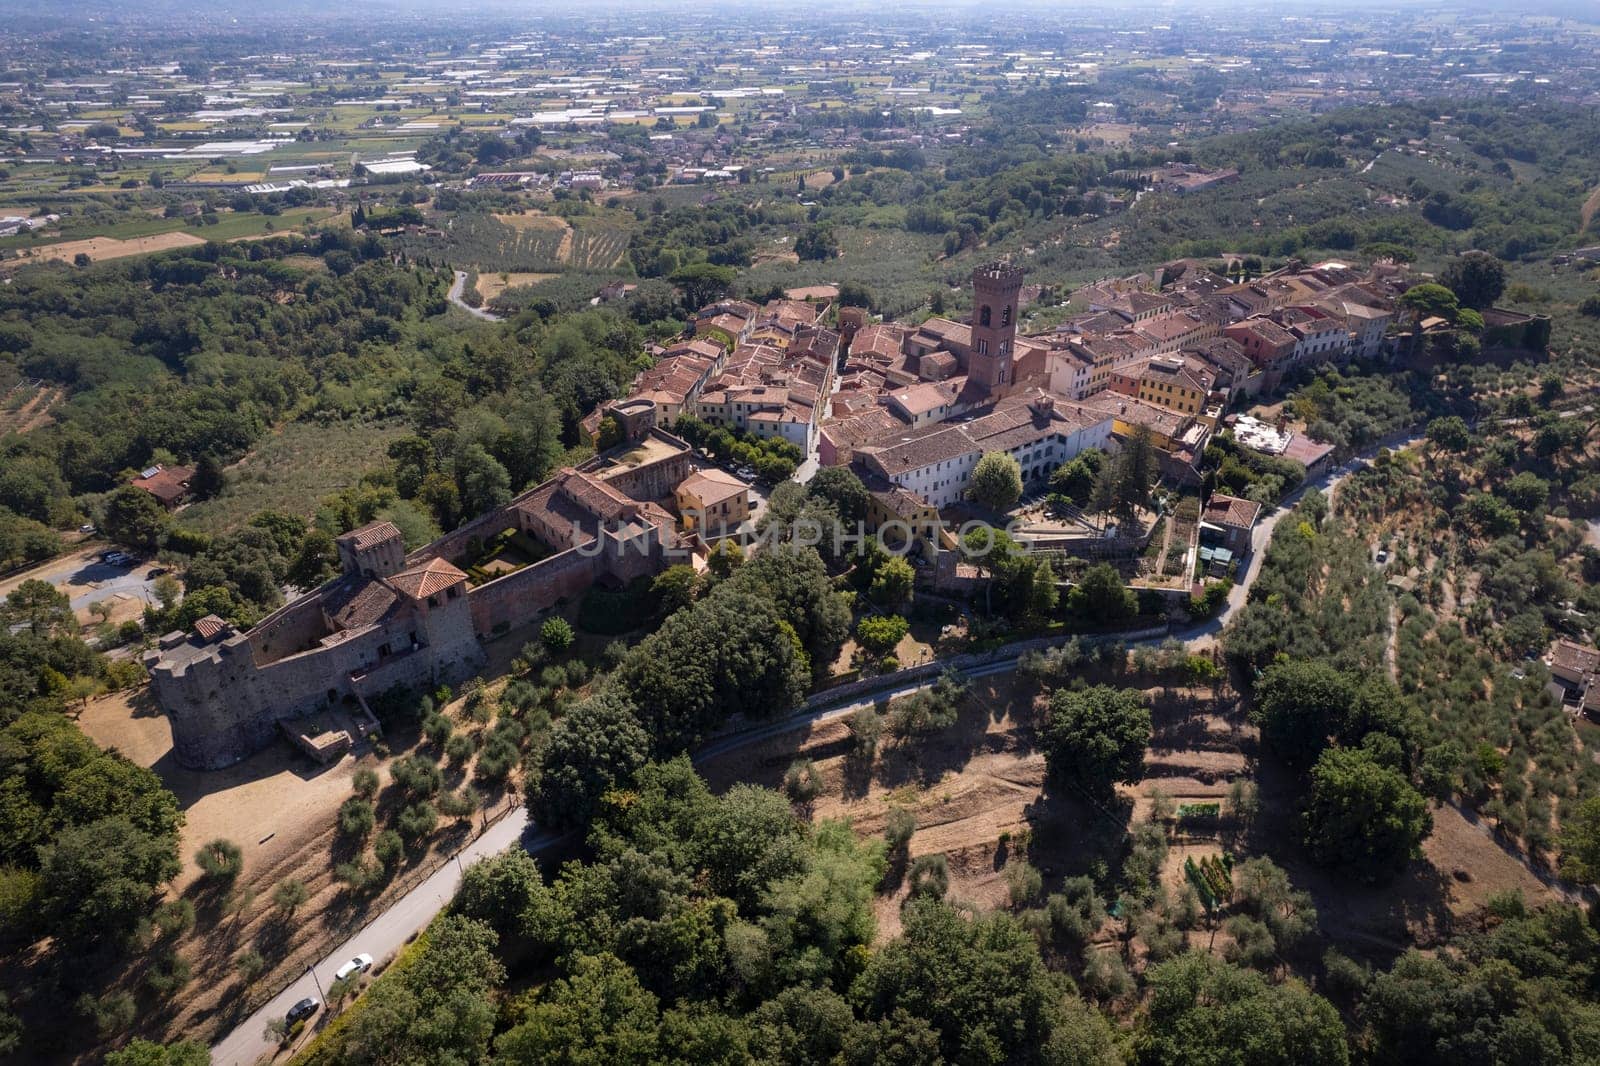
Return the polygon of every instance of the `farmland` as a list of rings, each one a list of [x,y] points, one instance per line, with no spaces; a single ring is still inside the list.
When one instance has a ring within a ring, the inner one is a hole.
[[[701,770],[715,789],[752,779],[779,788],[790,765],[808,760],[819,770],[824,787],[807,808],[811,819],[846,818],[862,839],[882,834],[893,812],[911,812],[917,826],[908,844],[908,860],[942,855],[949,868],[951,897],[983,907],[1008,907],[1007,863],[1022,859],[1044,872],[1046,892],[1074,877],[1116,869],[1127,860],[1139,825],[1149,820],[1157,802],[1168,811],[1159,880],[1169,898],[1179,896],[1189,881],[1185,866],[1228,850],[1236,864],[1255,854],[1271,854],[1316,901],[1320,940],[1359,957],[1385,959],[1411,943],[1435,943],[1497,892],[1520,891],[1531,902],[1556,898],[1536,877],[1448,807],[1436,810],[1434,833],[1397,883],[1374,889],[1356,889],[1297,859],[1292,799],[1280,774],[1262,770],[1258,738],[1235,694],[1214,701],[1211,692],[1157,686],[1144,689],[1154,706],[1155,731],[1141,782],[1119,787],[1117,801],[1107,809],[1049,788],[1036,734],[1038,686],[1013,674],[976,683],[954,728],[930,737],[885,742],[869,766],[856,756],[849,719],[835,719],[705,763]],[[1230,791],[1238,781],[1259,789],[1259,813],[1247,825],[1232,816],[1206,816],[1209,809],[1228,811]],[[878,899],[879,937],[896,934],[908,886]],[[1190,945],[1226,952],[1228,937],[1206,928],[1188,933]],[[1139,678],[1112,672],[1107,679],[1139,685]],[[1117,933],[1108,927],[1099,943],[1109,949]]]
[[[543,214],[498,215],[478,212],[460,212],[443,221],[439,232],[405,236],[401,241],[412,255],[437,259],[456,265],[472,265],[482,273],[558,273],[568,268],[582,271],[611,269],[619,264],[628,246],[628,231],[617,226],[580,219],[575,222]]]

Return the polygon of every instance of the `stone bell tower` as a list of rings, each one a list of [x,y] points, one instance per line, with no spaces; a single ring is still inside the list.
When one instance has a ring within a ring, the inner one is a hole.
[[[971,327],[972,354],[967,368],[969,384],[997,397],[1007,392],[1014,383],[1013,358],[1019,300],[1023,276],[1021,269],[1005,262],[995,262],[977,268],[972,275],[974,302]]]

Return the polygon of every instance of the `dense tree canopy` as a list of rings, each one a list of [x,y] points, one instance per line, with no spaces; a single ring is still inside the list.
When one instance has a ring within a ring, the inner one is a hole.
[[[991,511],[1003,513],[1015,505],[1023,490],[1020,464],[1006,452],[988,452],[980,458],[969,479],[967,495],[975,503]]]
[[[1330,749],[1324,753],[1313,768],[1306,814],[1307,844],[1317,861],[1339,868],[1362,880],[1379,881],[1393,877],[1416,853],[1421,842],[1433,828],[1426,801],[1398,770],[1383,765],[1366,750]]]
[[[1151,721],[1149,705],[1140,691],[1101,685],[1080,689],[1061,688],[1052,693],[1043,733],[1046,764],[1052,780],[1059,785],[1077,787],[1097,796],[1109,795],[1115,783],[1134,783],[1142,778],[1145,754],[1151,737]]]
[[[1345,1063],[1350,1060],[1342,1024],[1333,1005],[1294,980],[1275,986],[1258,974],[1237,968],[1202,953],[1189,953],[1154,967],[1149,975],[1151,994],[1148,1015],[1136,1041],[1138,1062],[1157,1066],[1219,1066],[1265,1066],[1296,1063]]]

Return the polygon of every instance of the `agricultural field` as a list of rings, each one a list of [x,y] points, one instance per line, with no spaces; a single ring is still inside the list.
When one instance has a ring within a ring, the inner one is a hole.
[[[266,509],[311,517],[321,496],[350,487],[376,456],[382,455],[389,442],[406,434],[400,422],[371,422],[344,420],[327,422],[295,421],[278,428],[227,471],[226,488],[216,498],[191,505],[182,511],[184,524],[204,532],[220,533],[241,526],[251,515]]]
[[[9,433],[24,434],[50,422],[50,409],[64,398],[64,389],[39,381],[18,383],[0,398],[0,437]]]
[[[513,272],[479,272],[475,287],[486,305],[491,303],[509,288],[531,287],[559,276],[555,273]]]
[[[268,215],[257,212],[222,213],[212,225],[196,225],[181,219],[139,218],[106,224],[89,219],[62,231],[63,240],[17,237],[0,240],[0,250],[9,249],[20,260],[73,262],[80,253],[95,261],[142,255],[205,244],[209,241],[231,241],[299,231],[312,224],[329,219],[335,212],[330,208],[307,208]],[[96,236],[77,236],[92,232]]]
[[[1314,901],[1320,920],[1315,939],[1359,958],[1386,959],[1412,943],[1435,944],[1497,892],[1521,891],[1530,904],[1558,898],[1532,873],[1448,805],[1434,808],[1435,831],[1396,882],[1377,888],[1356,887],[1296,855],[1300,848],[1290,785],[1279,772],[1263,772],[1259,737],[1235,692],[1148,684],[1135,671],[1082,674],[1083,679],[1140,687],[1152,704],[1154,732],[1140,782],[1118,786],[1116,802],[1106,807],[1050,788],[1036,730],[1043,711],[1038,683],[1012,673],[974,683],[955,726],[931,736],[883,739],[871,759],[861,757],[849,719],[836,718],[703,763],[698,768],[715,790],[750,780],[780,789],[793,764],[809,762],[820,774],[821,790],[805,807],[811,821],[845,817],[861,840],[883,835],[889,822],[909,812],[916,820],[904,861],[940,855],[948,868],[951,899],[988,909],[1011,906],[1006,868],[1024,860],[1044,874],[1043,892],[1058,891],[1066,880],[1085,875],[1112,879],[1134,849],[1139,827],[1155,818],[1165,842],[1155,868],[1164,897],[1175,900],[1191,882],[1185,866],[1228,852],[1235,865],[1254,855],[1269,854]],[[874,904],[880,940],[897,935],[909,884],[904,883]],[[1198,925],[1183,935],[1189,946],[1227,954],[1231,937],[1217,923]],[[1110,949],[1124,933],[1113,921],[1093,941],[1101,949]],[[1252,816],[1234,813],[1241,789],[1256,796]]]
[[[616,226],[580,218],[575,222],[545,214],[502,215],[460,211],[441,223],[442,235],[426,234],[401,237],[410,254],[441,259],[453,265],[475,266],[481,274],[504,273],[558,273],[564,270],[608,270],[618,265],[626,252],[629,234]]]

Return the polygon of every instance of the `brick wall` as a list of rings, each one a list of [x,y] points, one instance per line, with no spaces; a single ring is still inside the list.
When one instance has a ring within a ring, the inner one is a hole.
[[[514,626],[530,620],[541,610],[552,606],[563,597],[572,600],[580,596],[603,570],[603,560],[598,556],[585,556],[576,549],[570,549],[539,562],[471,589],[468,594],[474,628],[481,639],[493,635],[497,626]]]

